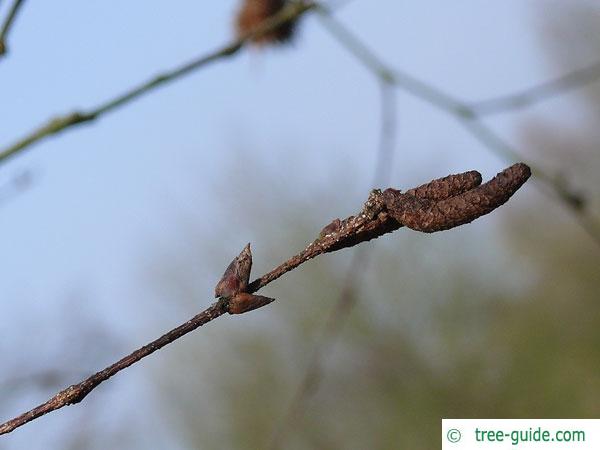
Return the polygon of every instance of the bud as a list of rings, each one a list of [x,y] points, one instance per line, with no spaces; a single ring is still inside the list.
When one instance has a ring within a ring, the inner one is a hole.
[[[268,304],[274,301],[276,299],[262,296],[249,294],[244,292],[240,292],[229,300],[228,306],[228,310],[229,314],[241,314],[259,308]]]
[[[228,298],[234,297],[238,293],[246,291],[249,281],[252,263],[252,256],[250,248],[250,244],[249,243],[235,259],[230,263],[221,279],[215,287],[215,297]]]

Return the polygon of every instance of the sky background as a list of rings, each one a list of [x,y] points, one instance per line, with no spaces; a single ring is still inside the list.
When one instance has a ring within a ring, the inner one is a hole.
[[[0,202],[0,292],[3,312],[0,318],[0,364],[10,377],[61,360],[80,362],[72,381],[177,325],[210,303],[213,285],[228,262],[251,238],[238,211],[253,205],[258,210],[285,203],[289,190],[308,203],[322,201],[323,223],[356,210],[371,185],[380,123],[379,88],[376,80],[325,31],[316,17],[306,16],[292,45],[263,50],[251,49],[185,77],[93,122],[44,140],[0,166],[0,185],[25,170],[32,174],[33,186]],[[0,61],[0,147],[6,146],[55,115],[94,106],[152,76],[225,44],[231,36],[236,1],[208,2],[189,1],[57,2],[26,2],[8,39],[9,55]],[[565,2],[548,0],[462,1],[353,1],[338,9],[336,15],[389,64],[466,101],[476,101],[519,90],[564,73],[546,54],[540,17]],[[451,117],[398,90],[398,138],[392,170],[392,186],[402,188],[451,173],[478,168],[487,179],[509,164],[483,148]],[[177,300],[163,297],[148,280],[148,267],[170,251],[194,257],[197,282],[207,293],[196,304],[169,305]],[[529,156],[534,156],[524,145],[517,125],[527,117],[560,118],[564,123],[576,122],[579,114],[571,95],[563,95],[517,113],[494,116],[486,122]],[[87,403],[50,415],[0,440],[0,449],[36,448],[48,441],[59,448],[60,434],[82,417],[71,410],[88,408]],[[137,408],[123,399],[147,399],[150,389],[142,364],[119,375],[113,388],[97,390],[89,408],[115,400],[115,411],[98,419],[101,427]],[[4,419],[44,399],[44,390],[15,395],[0,408]],[[281,246],[279,254],[261,261],[261,242],[253,242],[257,275],[298,250]],[[182,238],[185,221],[196,223],[195,235],[210,241],[194,247]],[[530,182],[514,200],[514,208],[523,209],[537,188]],[[473,234],[496,224],[502,214],[493,214],[471,226]],[[573,69],[595,62],[594,55],[573,51]],[[550,220],[570,222],[561,205],[543,211]],[[506,266],[501,249],[492,242],[481,246],[497,257],[493,264]],[[167,427],[160,414],[146,416],[141,427]],[[329,192],[348,192],[347,204],[329,203]],[[173,448],[177,445],[166,430],[147,437],[154,445],[161,436]],[[158,315],[140,322],[139,315],[148,308]],[[75,334],[64,330],[72,320],[81,325]],[[78,330],[89,328],[90,340],[82,339]],[[274,234],[286,243],[285,227]],[[78,342],[102,342],[97,349]],[[578,237],[582,232],[571,222],[571,232]],[[6,13],[9,1],[0,4],[0,14]],[[244,189],[244,179],[257,188]]]

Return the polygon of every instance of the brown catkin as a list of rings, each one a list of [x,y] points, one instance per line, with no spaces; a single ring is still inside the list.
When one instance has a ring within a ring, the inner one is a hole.
[[[434,180],[428,183],[409,190],[405,193],[412,195],[421,199],[425,199],[437,201],[449,198],[455,196],[473,189],[481,184],[482,180],[481,174],[476,171],[470,171],[462,173],[448,176]]]
[[[277,13],[286,5],[287,0],[243,0],[241,7],[236,17],[236,30],[239,37],[251,31],[265,20]],[[252,38],[253,43],[263,45],[286,42],[292,37],[295,29],[295,22],[291,21],[283,24],[271,32]]]
[[[431,182],[431,190],[424,186],[413,192],[427,192],[427,198],[419,198],[414,195],[401,193],[393,189],[387,189],[383,193],[385,203],[389,212],[398,222],[407,227],[419,231],[429,233],[446,230],[468,223],[492,211],[506,202],[527,180],[531,174],[530,168],[522,163],[517,163],[499,173],[491,180],[479,186],[456,195],[439,201],[430,200],[430,198],[438,198],[446,196],[448,192],[457,192],[463,190],[465,183],[480,183],[480,177],[472,172],[473,178],[464,174],[455,175]],[[452,188],[448,191],[448,183],[452,184]]]

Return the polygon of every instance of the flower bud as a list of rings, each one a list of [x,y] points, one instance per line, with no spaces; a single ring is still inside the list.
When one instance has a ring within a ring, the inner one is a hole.
[[[215,287],[215,297],[227,298],[231,298],[237,294],[246,291],[249,281],[252,263],[252,256],[250,248],[250,244],[249,243],[235,259],[230,263],[221,279]]]
[[[229,300],[228,306],[228,310],[229,314],[241,314],[259,308],[268,304],[274,301],[275,299],[262,296],[258,295],[254,295],[243,292],[236,295]]]

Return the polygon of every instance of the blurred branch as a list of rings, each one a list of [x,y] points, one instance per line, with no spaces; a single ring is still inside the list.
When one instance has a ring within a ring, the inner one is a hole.
[[[33,144],[47,137],[82,123],[90,122],[131,102],[163,85],[176,80],[194,71],[213,63],[235,55],[251,40],[273,31],[282,25],[298,18],[315,7],[314,3],[310,1],[300,1],[296,2],[290,2],[276,14],[267,19],[247,33],[220,48],[199,57],[172,70],[163,73],[93,108],[88,110],[78,111],[54,118],[8,147],[0,150],[0,163],[4,162],[9,158],[27,149]]]
[[[363,275],[366,271],[369,263],[369,254],[364,246],[355,250],[344,280],[341,291],[325,323],[320,337],[315,344],[313,352],[307,363],[304,373],[287,410],[273,432],[269,448],[274,449],[280,448],[282,443],[301,413],[307,399],[316,390],[322,374],[321,363],[324,357],[330,350],[359,299],[357,293]],[[397,129],[397,111],[394,85],[385,79],[380,79],[380,102],[381,108],[380,119],[381,123],[373,186],[389,185],[390,176],[395,152]]]
[[[538,167],[532,166],[532,173],[537,180],[543,182],[546,189],[547,194],[564,204],[582,228],[596,244],[600,246],[600,222],[595,218],[591,214],[587,207],[586,198],[579,192],[573,190],[563,178],[553,176],[542,170]],[[519,160],[520,156],[510,145],[488,127],[479,121],[460,119],[466,129],[470,131],[479,141],[496,154],[503,155],[508,160]]]
[[[298,421],[307,400],[317,389],[322,373],[322,362],[325,355],[329,353],[358,300],[357,286],[361,284],[358,278],[362,276],[368,262],[367,248],[361,247],[356,249],[354,254],[339,296],[328,316],[320,336],[317,340],[312,353],[308,361],[302,377],[289,406],[274,430],[267,448],[274,450],[281,448],[286,439],[287,434]]]
[[[15,0],[4,21],[0,29],[0,58],[7,54],[7,50],[6,39],[9,32],[13,24],[18,12],[20,8],[23,4],[25,0]]]
[[[564,93],[570,90],[576,89],[599,80],[600,78],[600,61],[589,66],[575,70],[553,80],[547,81],[519,92],[473,103],[471,103],[469,107],[478,117],[512,111],[524,108]]]
[[[60,392],[43,404],[5,423],[0,426],[0,434],[8,433],[21,426],[41,416],[65,406],[77,403],[84,399],[94,388],[114,375],[157,350],[225,313],[225,302],[220,301],[215,303],[208,308],[185,323],[152,342],[144,346],[110,366],[79,383],[71,386]]]
[[[492,152],[508,161],[525,161],[531,168],[536,179],[551,189],[555,197],[563,203],[593,240],[600,245],[600,222],[590,214],[584,197],[579,193],[574,191],[564,180],[545,171],[539,166],[530,161],[526,161],[514,147],[500,137],[489,127],[480,120],[476,110],[467,104],[426,83],[403,72],[390,68],[370,49],[346,27],[332,17],[330,11],[322,6],[318,6],[316,10],[327,30],[370,71],[381,80],[394,85],[432,105],[454,117],[471,135]],[[553,88],[550,92],[558,93],[557,89]],[[591,76],[586,72],[587,79]],[[566,84],[562,83],[563,89]]]
[[[251,299],[253,293],[309,260],[321,254],[331,252],[371,240],[405,226],[423,232],[436,232],[456,227],[489,213],[507,201],[530,177],[530,169],[525,164],[515,164],[500,173],[490,181],[481,185],[481,175],[474,171],[442,178],[402,193],[394,189],[372,190],[363,208],[356,216],[351,216],[343,220],[336,219],[324,228],[317,239],[310,244],[302,251],[271,271],[246,286],[231,298],[221,298],[211,306],[188,321],[90,377],[61,391],[44,403],[0,425],[0,434],[5,434],[39,417],[68,405],[79,403],[96,387],[114,375],[188,333],[226,313],[248,312],[252,309],[240,303],[240,299]],[[225,277],[236,267],[236,260],[246,254],[247,248],[228,268]],[[253,305],[259,307],[268,303]],[[254,296],[269,300],[265,297]]]
[[[376,167],[373,182],[373,186],[384,186],[389,184],[395,151],[397,128],[397,111],[395,90],[393,85],[386,80],[380,80],[380,103],[381,107],[380,118],[380,127],[378,149],[376,163]]]

